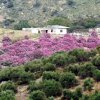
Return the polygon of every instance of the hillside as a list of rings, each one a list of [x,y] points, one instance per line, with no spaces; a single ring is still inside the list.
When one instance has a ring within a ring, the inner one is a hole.
[[[90,16],[97,17],[99,18],[100,16],[100,0],[0,0],[0,14],[4,17],[8,18],[13,19],[17,22],[17,21],[22,19],[29,20],[30,23],[34,25],[38,25],[39,26],[45,23],[50,19],[56,17],[67,17],[72,20],[78,19],[81,18],[86,18]]]

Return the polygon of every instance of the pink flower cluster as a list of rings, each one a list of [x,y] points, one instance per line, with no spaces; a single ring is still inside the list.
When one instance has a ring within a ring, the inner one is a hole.
[[[3,46],[0,48],[4,53],[0,55],[0,64],[2,64],[6,62],[8,62],[13,63],[11,64],[15,66],[18,65],[23,64],[27,62],[37,58],[41,58],[43,56],[49,56],[56,52],[61,51],[68,51],[72,50],[76,48],[85,48],[83,47],[90,49],[92,49],[99,45],[100,45],[100,38],[91,36],[86,40],[85,38],[81,38],[77,39],[77,38],[71,35],[66,34],[65,36],[57,38],[50,38],[52,37],[48,34],[44,34],[44,35],[40,37],[38,41],[34,41],[27,38],[29,37],[26,37],[25,39],[18,41],[14,43],[7,37],[4,39],[3,40]]]

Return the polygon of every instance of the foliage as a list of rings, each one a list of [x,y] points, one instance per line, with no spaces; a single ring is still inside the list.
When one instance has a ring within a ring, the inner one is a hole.
[[[90,78],[86,78],[88,79],[85,79],[83,87],[84,87],[84,90],[90,90],[88,91],[92,90],[93,84],[94,81]]]
[[[18,82],[18,84],[24,84],[25,82],[25,84],[29,82],[31,79],[34,79],[34,77],[32,73],[26,72],[25,72],[23,68],[19,67],[17,68],[8,68],[0,71],[0,81],[5,81],[12,80]]]
[[[25,71],[36,72],[42,71],[42,65],[43,67],[42,63],[37,63],[35,64],[34,62],[30,62],[26,64],[25,65]]]
[[[38,91],[34,91],[31,93],[29,98],[31,99],[29,100],[47,100],[45,93],[41,91],[37,90]]]
[[[72,0],[68,0],[67,2],[70,7],[71,5],[71,7],[75,5],[75,2]]]
[[[50,63],[46,63],[43,68],[44,71],[55,71],[56,68],[54,64]]]
[[[94,70],[93,72],[93,76],[96,81],[100,81],[100,70],[96,69],[98,70]]]
[[[41,82],[38,83],[34,81],[32,81],[29,83],[29,87],[28,88],[30,92],[32,92],[38,90],[42,90],[43,86],[43,83]]]
[[[43,80],[52,80],[59,81],[60,73],[56,72],[44,72],[43,75]]]
[[[64,71],[67,72],[65,71],[70,72],[71,72],[75,74],[75,75],[79,75],[78,74],[80,67],[80,65],[78,64],[70,64],[69,66],[65,66]]]
[[[43,90],[46,94],[48,96],[60,96],[62,93],[62,87],[60,83],[56,81],[52,80],[46,80],[45,82],[44,80],[43,86]]]
[[[60,81],[62,85],[64,88],[68,88],[72,87],[77,84],[77,81],[74,74],[69,72],[65,72],[67,73],[63,73],[60,78]]]
[[[92,77],[93,75],[93,71],[96,70],[96,67],[90,63],[83,63],[85,64],[81,65],[80,70],[78,74],[81,78]]]
[[[17,88],[15,84],[16,83],[11,82],[13,81],[9,81],[7,82],[6,82],[0,85],[0,93],[1,91],[12,90],[13,92],[17,92]]]
[[[47,99],[49,100],[54,100],[54,97],[52,96]]]
[[[48,57],[48,62],[50,62],[57,65],[58,67],[60,66],[64,66],[66,64],[75,63],[76,61],[78,62],[89,61],[92,55],[92,57],[93,57],[92,53],[91,56],[89,53],[92,51],[88,51],[88,52],[80,48],[87,48],[89,50],[97,48],[95,47],[99,45],[100,45],[100,39],[97,37],[89,37],[87,40],[87,42],[85,38],[83,38],[77,39],[77,38],[71,35],[66,34],[65,36],[57,38],[53,38],[47,34],[48,35],[42,36],[37,40],[39,41],[34,41],[30,39],[25,39],[14,42],[10,41],[11,42],[6,41],[2,41],[3,45],[1,48],[2,48],[3,53],[4,54],[0,55],[0,60],[2,64],[4,64],[8,62],[12,65],[10,66],[17,66],[23,64],[24,64],[35,59],[39,59],[43,57]],[[58,52],[62,52],[62,51],[65,53],[55,53]],[[64,52],[65,51],[69,51],[69,53]],[[50,55],[55,54],[52,56]],[[50,56],[50,60],[49,58]]]
[[[15,95],[12,91],[8,90],[0,92],[0,100],[15,100]]]
[[[70,90],[66,89],[63,91],[63,95],[61,100],[71,100],[71,99],[73,96],[73,94]]]
[[[22,28],[30,28],[31,27],[28,22],[27,20],[20,20],[22,21],[18,21],[20,22],[14,26],[14,29],[18,30],[22,30]]]
[[[99,70],[100,68],[100,55],[96,56],[95,56],[92,61],[93,65],[95,65]]]
[[[59,25],[68,26],[72,23],[71,22],[68,18],[63,18],[57,17],[53,19],[48,21],[47,24],[50,25]]]
[[[82,88],[79,87],[77,88],[76,89],[73,93],[73,98],[72,96],[73,100],[80,100],[80,97],[81,99],[83,95],[82,92]]]
[[[84,61],[88,61],[89,59],[89,57],[88,52],[87,52],[82,49],[76,49],[74,50],[69,52],[69,55],[71,55],[75,56],[78,62]]]
[[[62,54],[58,54],[60,53],[53,55],[51,59],[53,64],[55,64],[57,66],[64,66],[66,63],[66,56],[65,56]]]

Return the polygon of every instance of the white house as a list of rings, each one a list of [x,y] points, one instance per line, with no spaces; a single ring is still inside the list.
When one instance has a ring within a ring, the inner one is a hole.
[[[67,33],[67,29],[70,27],[68,27],[57,25],[49,25],[46,27],[41,28],[41,33],[45,33],[56,34],[66,34]]]
[[[28,31],[31,32],[35,34],[36,32],[36,34],[40,33],[40,34],[44,33],[57,34],[66,34],[67,33],[67,29],[70,27],[68,27],[57,25],[48,25],[47,27],[35,28],[25,28],[21,29],[24,31]]]
[[[42,28],[22,28],[22,31],[26,31],[36,34],[40,33],[41,29]]]

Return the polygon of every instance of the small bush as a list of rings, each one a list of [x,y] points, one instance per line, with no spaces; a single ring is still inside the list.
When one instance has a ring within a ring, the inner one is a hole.
[[[100,81],[100,70],[97,70],[93,71],[93,76],[96,81]]]
[[[30,62],[26,64],[25,67],[25,71],[29,71],[34,73],[35,72],[41,72],[42,70],[42,66],[44,66],[40,63],[36,64],[38,63],[35,64],[34,62]]]
[[[54,97],[52,96],[47,99],[49,100],[54,100]]]
[[[60,83],[56,81],[52,80],[46,80],[45,82],[44,80],[43,89],[44,93],[45,92],[47,96],[60,96],[62,93],[62,87]]]
[[[94,81],[90,78],[86,78],[88,79],[85,79],[83,87],[84,87],[84,90],[90,90],[88,91],[92,90],[93,84]]]
[[[22,21],[18,21],[20,22],[14,26],[14,29],[17,30],[22,30],[22,28],[30,28],[31,27],[28,22],[27,20],[20,20]]]
[[[73,96],[73,94],[70,90],[66,89],[63,91],[63,95],[61,100],[71,100],[71,99]]]
[[[6,68],[8,69],[4,69],[0,70],[0,82],[4,81],[8,81],[9,80],[9,76],[11,73],[11,68]]]
[[[66,56],[62,54],[56,54],[54,55],[53,55],[51,59],[53,64],[54,64],[59,67],[60,66],[64,66],[66,63]]]
[[[32,92],[38,90],[42,90],[43,86],[43,83],[42,82],[36,83],[35,81],[31,81],[29,84],[29,88],[28,88],[30,92]]]
[[[97,68],[95,66],[90,63],[86,63],[82,65],[81,64],[80,70],[78,74],[81,78],[92,77],[93,75],[93,71]]]
[[[50,80],[55,79],[53,80],[59,81],[60,74],[57,72],[44,72],[43,75],[43,80]]]
[[[51,63],[47,63],[45,64],[43,69],[46,71],[55,71],[56,69],[55,65]]]
[[[19,83],[17,84],[25,84],[29,82],[29,81],[34,79],[34,75],[33,74],[29,72],[25,72],[24,68],[22,67],[18,67],[16,68],[12,68],[11,73],[9,75],[9,80],[13,80],[14,81]]]
[[[15,84],[13,82],[9,81],[7,82],[6,82],[0,85],[0,91],[12,90],[13,92],[17,92],[17,88]]]
[[[70,65],[65,67],[64,69],[65,73],[67,70],[67,72],[71,72],[75,74],[75,75],[79,75],[78,74],[80,67],[78,64],[75,64],[71,65],[73,64]]]
[[[81,97],[82,99],[82,88],[76,88],[76,89],[73,93],[73,100],[80,100]]]
[[[15,100],[15,96],[14,92],[10,91],[12,90],[7,90],[5,91],[1,91],[0,94],[0,100]]]
[[[69,72],[65,72],[67,73],[63,73],[60,78],[60,81],[62,85],[64,88],[68,88],[72,87],[77,84],[77,81],[74,74]]]
[[[100,68],[100,56],[95,56],[92,61],[93,65],[95,65],[99,70]]]
[[[29,95],[30,100],[47,100],[47,98],[44,92],[37,90],[38,91],[33,91],[30,95],[30,97]]]
[[[71,55],[76,57],[78,63],[79,62],[88,61],[89,59],[89,57],[88,52],[87,52],[82,49],[76,49],[74,50],[69,52],[69,55]]]

